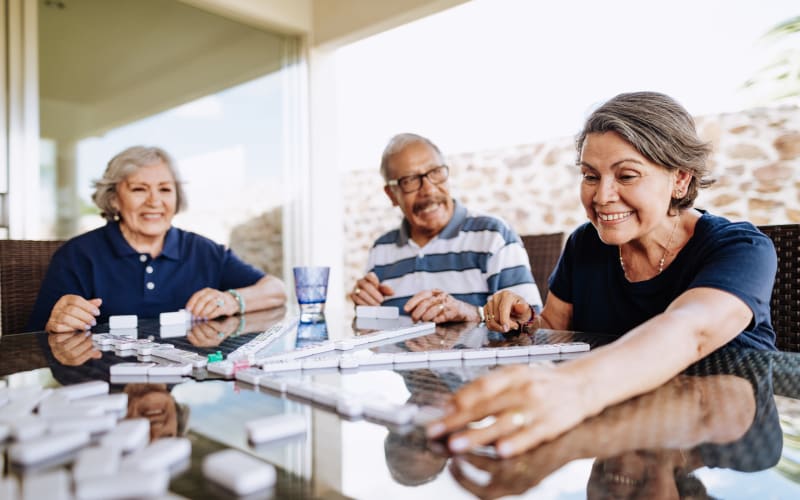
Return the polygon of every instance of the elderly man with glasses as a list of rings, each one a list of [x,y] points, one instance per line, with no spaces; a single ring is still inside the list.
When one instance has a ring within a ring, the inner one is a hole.
[[[473,213],[450,196],[448,182],[449,170],[438,147],[426,138],[413,134],[401,134],[392,138],[384,150],[380,169],[385,182],[384,191],[394,205],[399,207],[405,217],[401,226],[381,236],[370,250],[367,275],[357,281],[350,296],[356,305],[398,306],[401,311],[414,319],[439,323],[471,321],[483,321],[483,306],[489,296],[506,288],[526,298],[533,307],[541,308],[541,299],[531,273],[527,255],[517,234],[503,221],[495,217]]]

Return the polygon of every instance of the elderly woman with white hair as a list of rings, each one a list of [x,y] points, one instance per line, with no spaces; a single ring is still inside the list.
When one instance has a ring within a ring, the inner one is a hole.
[[[185,197],[177,171],[171,158],[164,150],[154,147],[134,146],[123,151],[110,160],[102,178],[95,182],[94,201],[107,221],[106,225],[69,240],[54,255],[42,285],[28,327],[55,333],[87,329],[112,315],[133,314],[143,317],[156,317],[160,313],[184,308],[197,318],[212,318],[281,306],[286,300],[283,282],[242,261],[231,250],[204,237],[172,226],[173,215],[185,207]]]

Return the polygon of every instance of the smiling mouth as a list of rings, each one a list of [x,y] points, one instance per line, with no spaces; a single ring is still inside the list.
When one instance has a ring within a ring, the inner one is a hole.
[[[626,212],[612,213],[611,214],[596,212],[599,219],[605,222],[617,221],[625,219],[631,216],[635,212],[631,211]]]

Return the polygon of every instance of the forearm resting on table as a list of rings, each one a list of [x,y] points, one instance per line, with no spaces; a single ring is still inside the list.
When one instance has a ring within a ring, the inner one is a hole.
[[[286,296],[284,283],[275,276],[268,275],[262,278],[252,286],[237,289],[244,301],[245,307],[245,312],[262,310],[282,306],[286,301]]]
[[[667,310],[632,330],[613,343],[593,350],[586,356],[560,365],[557,369],[580,380],[584,388],[585,406],[589,411],[587,416],[596,414],[611,405],[657,388],[690,365],[706,356],[732,339],[746,327],[750,319],[750,310],[737,298],[725,292],[707,289],[693,289],[685,293],[673,302]]]

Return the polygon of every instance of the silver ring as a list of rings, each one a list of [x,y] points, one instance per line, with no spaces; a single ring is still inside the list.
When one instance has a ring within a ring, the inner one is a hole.
[[[224,300],[222,299],[217,299],[216,303],[216,307],[222,307],[224,304]]]
[[[355,296],[356,295],[360,295],[361,291],[361,289],[357,287],[356,287],[354,291]]]
[[[445,305],[442,303],[440,303],[439,306],[440,311],[443,311],[445,309]]]
[[[527,425],[529,423],[527,418],[524,413],[520,411],[516,411],[511,414],[511,423],[517,428]]]

